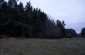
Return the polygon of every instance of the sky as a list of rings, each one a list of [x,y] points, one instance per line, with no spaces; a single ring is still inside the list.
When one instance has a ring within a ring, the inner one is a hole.
[[[66,26],[64,27],[69,28],[71,28],[76,30],[77,33],[80,33],[82,28],[85,27],[85,0],[19,0],[19,1],[23,2],[24,5],[27,4],[25,3],[30,1],[33,7],[38,8],[39,8],[47,14],[50,18],[51,19],[56,21],[57,19],[61,21],[63,21],[64,19]]]

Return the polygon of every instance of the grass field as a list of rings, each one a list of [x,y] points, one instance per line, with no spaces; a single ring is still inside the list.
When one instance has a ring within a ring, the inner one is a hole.
[[[56,39],[19,39],[9,38],[7,39],[0,39],[0,55],[85,55],[85,39],[83,38],[70,38]]]

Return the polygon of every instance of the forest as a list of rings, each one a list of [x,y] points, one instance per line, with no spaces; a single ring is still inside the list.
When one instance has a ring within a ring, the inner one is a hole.
[[[53,39],[62,38],[66,38],[79,37],[77,36],[81,37],[85,37],[85,28],[82,28],[80,35],[79,33],[78,35],[74,29],[66,29],[65,26],[66,25],[64,21],[56,20],[56,22],[53,22],[55,21],[48,19],[51,17],[47,17],[49,16],[44,12],[42,11],[38,8],[33,8],[33,7],[30,2],[31,1],[27,2],[27,3],[24,7],[22,2],[18,3],[20,4],[16,3],[19,1],[15,0],[8,0],[8,2],[4,0],[0,0],[0,38],[6,38],[10,37],[21,38],[40,38]]]

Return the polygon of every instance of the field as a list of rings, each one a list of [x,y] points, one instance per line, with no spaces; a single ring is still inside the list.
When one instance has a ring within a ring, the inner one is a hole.
[[[56,39],[31,39],[33,38],[29,39],[21,39],[10,38],[6,39],[0,39],[0,55],[85,55],[85,39],[83,38],[70,38]]]

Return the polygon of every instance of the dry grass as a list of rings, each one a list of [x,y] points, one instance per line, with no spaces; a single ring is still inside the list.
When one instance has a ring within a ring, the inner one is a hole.
[[[8,38],[10,39],[5,40],[7,39],[1,39],[0,42],[0,55],[85,55],[85,39],[83,38],[72,38],[68,39],[70,38],[58,39],[20,39]]]

